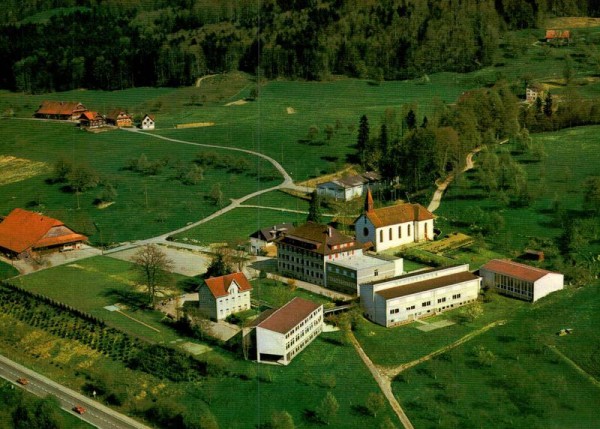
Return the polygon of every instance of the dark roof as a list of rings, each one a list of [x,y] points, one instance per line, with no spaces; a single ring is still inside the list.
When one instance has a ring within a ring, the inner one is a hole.
[[[282,243],[304,248],[320,254],[327,255],[361,248],[361,244],[356,242],[354,238],[342,234],[333,227],[312,222],[308,222],[292,230],[275,240],[276,243]]]
[[[229,287],[233,281],[238,285],[241,292],[252,290],[252,287],[247,279],[243,273],[239,272],[237,273],[229,274],[224,276],[214,277],[205,280],[206,285],[214,297],[216,298],[229,295],[228,290]]]
[[[404,203],[391,206],[374,209],[368,211],[364,214],[376,228],[416,221],[423,221],[425,220],[434,219],[434,215],[424,207],[419,204]]]
[[[367,183],[380,180],[379,174],[375,172],[365,172],[367,173],[345,176],[337,179],[319,184],[317,187],[322,187],[328,184],[334,184],[342,188],[349,188],[366,184]]]
[[[534,282],[553,272],[508,260],[502,260],[496,259],[490,261],[481,267],[480,270],[483,269],[493,272],[529,282]]]
[[[371,282],[368,284],[378,285],[378,284],[390,282],[395,280],[404,279],[421,275],[425,273],[432,273],[438,271],[443,271],[452,268],[460,266],[460,264],[456,264],[458,265],[454,265],[446,267],[440,267],[428,269],[424,269],[415,271],[409,273],[383,279]]]
[[[125,110],[121,109],[113,109],[106,115],[106,119],[113,121],[117,121],[119,119],[131,119],[132,117]]]
[[[294,228],[293,224],[289,223],[281,223],[283,224],[278,224],[271,227],[261,229],[256,231],[250,235],[250,237],[260,239],[269,242],[273,241],[276,238],[283,233],[286,233]]]
[[[435,289],[442,287],[461,283],[480,278],[469,272],[460,272],[453,274],[434,278],[414,283],[394,287],[376,292],[375,293],[387,300],[400,297]]]
[[[283,334],[288,332],[309,316],[313,312],[322,305],[299,297],[295,297],[282,307],[275,311],[258,324],[255,326],[265,329]]]

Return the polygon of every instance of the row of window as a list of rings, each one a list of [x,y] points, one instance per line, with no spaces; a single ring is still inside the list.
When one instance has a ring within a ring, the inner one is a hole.
[[[312,341],[317,335],[321,333],[321,329],[320,328],[314,331],[297,346],[286,354],[286,359],[289,361],[300,351]]]
[[[396,309],[390,309],[389,311],[389,315],[398,314],[400,310],[399,308],[394,308]],[[447,298],[446,297],[442,297],[437,299],[437,303],[440,304],[446,302]],[[429,299],[428,301],[422,302],[421,307],[426,307],[431,306],[431,302]],[[416,306],[415,305],[411,305],[411,306],[406,307],[406,311],[408,311],[415,310]],[[459,299],[461,296],[460,292],[459,294],[454,294],[452,297],[453,300]]]
[[[393,232],[393,228],[390,227],[388,230],[388,240],[390,241],[394,240]],[[401,239],[403,235],[402,232],[402,225],[400,225],[397,229],[397,239]],[[379,242],[384,242],[384,231],[382,228],[379,232]],[[410,237],[412,233],[412,225],[408,223],[407,228],[407,237]],[[364,230],[364,235],[367,236],[368,234],[368,230],[366,227]]]

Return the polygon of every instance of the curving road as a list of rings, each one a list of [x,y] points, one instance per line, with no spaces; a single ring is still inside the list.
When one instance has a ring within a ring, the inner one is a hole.
[[[63,409],[77,416],[96,427],[103,429],[150,429],[149,427],[111,409],[97,402],[51,380],[5,357],[0,355],[0,376],[13,383],[38,396],[43,397],[50,395],[55,396]],[[83,415],[79,415],[71,410],[76,406],[82,406],[87,410]],[[19,378],[26,378],[29,382],[26,386],[22,386],[15,381]]]

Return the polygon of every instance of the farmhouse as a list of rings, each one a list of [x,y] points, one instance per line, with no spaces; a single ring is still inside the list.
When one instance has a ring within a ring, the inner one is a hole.
[[[559,273],[552,272],[527,265],[507,260],[492,260],[480,268],[479,273],[483,280],[483,286],[493,288],[502,294],[528,301],[534,302],[543,297],[555,291],[563,289],[564,285],[564,275]]]
[[[91,129],[100,128],[106,124],[105,120],[99,113],[91,111],[86,111],[80,115],[79,119],[81,127]]]
[[[272,362],[287,365],[296,355],[310,344],[323,331],[323,306],[299,297],[295,297],[282,307],[276,310],[270,310],[259,317],[255,323],[256,353],[258,362]]]
[[[377,252],[410,243],[433,239],[434,215],[421,205],[408,203],[375,209],[371,192],[367,190],[364,213],[355,221],[355,231],[357,240],[363,243],[372,243]]]
[[[526,102],[529,103],[533,103],[539,98],[543,99],[544,96],[546,92],[546,88],[544,85],[540,84],[530,84],[526,89]]]
[[[132,116],[127,113],[125,110],[116,109],[109,112],[106,116],[106,122],[111,125],[119,127],[133,127],[133,120]]]
[[[228,316],[235,313],[250,309],[250,294],[252,287],[243,273],[239,272],[223,276],[206,279],[199,289],[199,308],[213,320],[223,320]]]
[[[78,120],[82,113],[86,112],[87,108],[80,103],[76,102],[52,101],[43,101],[33,117],[46,119],[69,120]]]
[[[295,227],[290,223],[284,223],[282,224],[278,224],[268,228],[263,228],[256,231],[250,235],[250,250],[252,254],[257,254],[262,251],[268,252],[270,248],[275,248],[274,240]]]
[[[422,317],[431,315],[472,302],[477,299],[480,290],[481,278],[469,272],[469,267],[467,264],[415,272],[401,276],[360,285],[360,296],[361,306],[366,317],[375,323],[388,327],[404,323]]]
[[[368,188],[372,188],[379,185],[380,177],[376,172],[368,172],[363,174],[352,175],[326,182],[317,185],[317,193],[322,196],[333,198],[337,200],[347,201],[362,196]]]
[[[140,124],[140,128],[144,130],[154,130],[155,128],[155,119],[153,115],[151,115],[145,114]]]
[[[39,252],[73,249],[80,247],[81,243],[87,240],[86,236],[77,233],[65,226],[61,221],[32,212],[16,208],[0,223],[0,251],[10,257],[25,258]]]
[[[546,29],[545,40],[548,43],[569,43],[571,40],[571,34],[569,30]]]

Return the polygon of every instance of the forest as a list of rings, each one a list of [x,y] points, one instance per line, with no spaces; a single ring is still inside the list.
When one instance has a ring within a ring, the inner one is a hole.
[[[324,80],[335,74],[381,81],[412,78],[439,71],[466,72],[491,64],[500,36],[509,30],[541,27],[546,16],[577,15],[600,16],[600,5],[582,0],[299,0],[118,0],[6,0],[0,13],[0,88],[31,93],[87,88],[112,90],[143,86],[187,86],[201,75],[239,70],[270,78]]]

